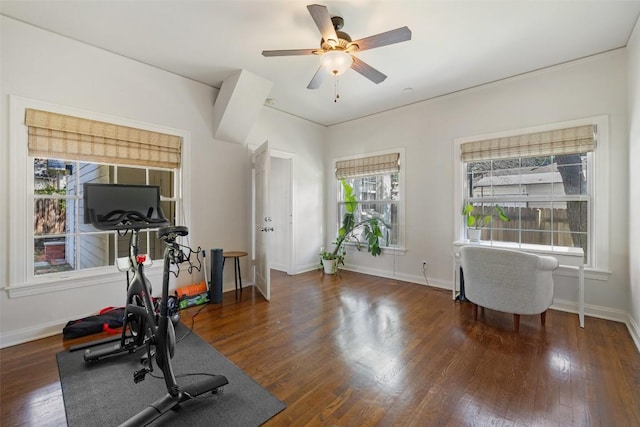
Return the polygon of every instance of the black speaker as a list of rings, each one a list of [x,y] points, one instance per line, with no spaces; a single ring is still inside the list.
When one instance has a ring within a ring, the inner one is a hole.
[[[223,249],[211,249],[211,286],[209,292],[209,301],[212,303],[218,304],[222,302],[223,283]]]

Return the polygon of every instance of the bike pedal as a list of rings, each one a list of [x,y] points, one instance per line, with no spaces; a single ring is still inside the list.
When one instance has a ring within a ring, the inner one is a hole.
[[[146,379],[145,378],[145,377],[148,371],[148,369],[141,369],[143,370],[135,371],[134,374],[134,383],[138,383]]]

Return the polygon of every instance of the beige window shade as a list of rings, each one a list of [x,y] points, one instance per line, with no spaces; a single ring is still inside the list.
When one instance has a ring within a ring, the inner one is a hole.
[[[527,134],[465,143],[461,145],[461,160],[467,162],[495,159],[570,154],[589,152],[595,150],[596,144],[596,125],[591,125]]]
[[[176,168],[180,166],[182,137],[102,122],[33,109],[27,109],[25,123],[28,127],[28,143],[29,155],[35,157],[57,158],[105,163],[112,163],[153,167]]]
[[[387,154],[367,157],[340,161],[336,161],[336,176],[338,179],[392,173],[396,173],[400,171],[399,158],[399,153],[391,153]]]

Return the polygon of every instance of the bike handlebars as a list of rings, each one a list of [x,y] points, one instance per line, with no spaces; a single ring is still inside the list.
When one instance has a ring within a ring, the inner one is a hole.
[[[169,224],[168,220],[162,216],[159,218],[152,218],[152,207],[146,215],[138,211],[113,210],[104,215],[96,215],[94,209],[89,209],[89,213],[91,222],[96,228],[103,230],[125,230],[163,227]]]

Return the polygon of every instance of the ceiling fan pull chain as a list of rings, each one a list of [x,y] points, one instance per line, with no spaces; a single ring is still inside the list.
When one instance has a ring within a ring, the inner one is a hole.
[[[338,77],[336,74],[335,78],[335,82],[334,89],[335,93],[334,104],[338,100],[340,96],[338,92]]]

